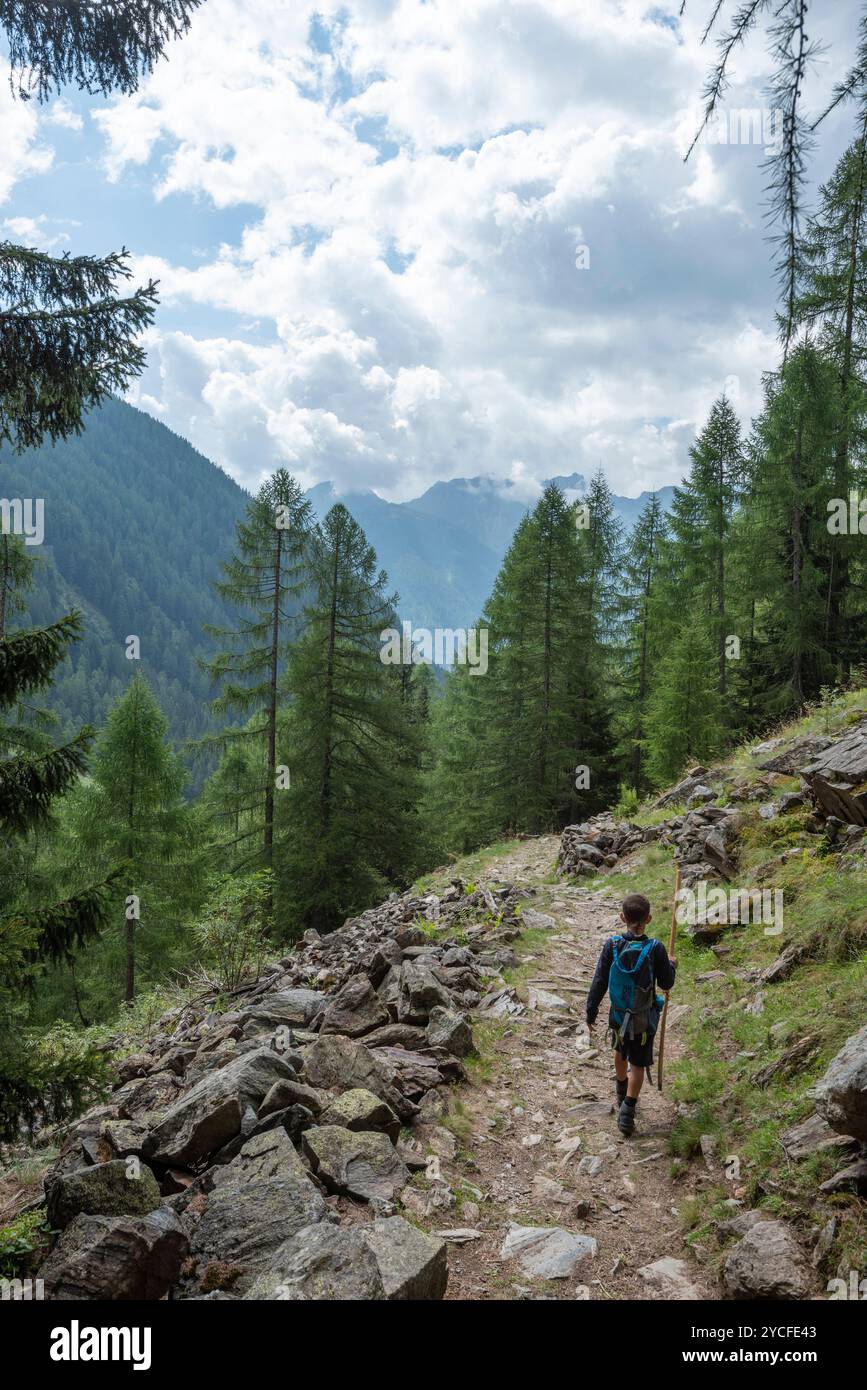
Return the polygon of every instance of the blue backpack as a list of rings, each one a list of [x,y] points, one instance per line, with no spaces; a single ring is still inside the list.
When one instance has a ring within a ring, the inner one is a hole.
[[[612,959],[608,983],[612,1028],[616,1044],[628,1039],[639,1040],[642,1045],[655,1033],[664,1001],[656,994],[652,953],[658,942],[653,938],[643,944],[631,937],[615,936],[612,940]]]

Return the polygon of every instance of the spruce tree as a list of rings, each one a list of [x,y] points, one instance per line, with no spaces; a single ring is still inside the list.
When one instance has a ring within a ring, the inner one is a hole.
[[[82,415],[112,392],[122,392],[145,364],[140,334],[152,321],[157,296],[154,281],[125,296],[119,290],[130,275],[126,250],[104,256],[57,257],[6,241],[0,244],[0,439],[22,449],[80,431]],[[118,0],[110,5],[83,0],[71,5],[29,0],[0,0],[0,22],[10,47],[12,90],[25,101],[33,94],[42,102],[69,81],[90,92],[135,91],[141,72],[151,70],[171,38],[187,31],[191,13],[202,0]]]
[[[94,732],[86,728],[64,746],[33,749],[29,731],[16,722],[0,722],[0,848],[4,862],[0,885],[0,1138],[9,1139],[38,1119],[51,1121],[73,1112],[99,1071],[98,1060],[91,1047],[74,1047],[55,1039],[49,1049],[28,1028],[29,998],[47,964],[72,960],[81,945],[98,935],[108,901],[111,881],[78,887],[63,899],[52,902],[35,901],[26,880],[30,839],[38,828],[49,824],[55,802],[71,789],[84,770],[86,753]],[[0,716],[14,712],[20,701],[49,684],[53,673],[81,629],[78,615],[71,614],[49,628],[8,633],[0,642]]]
[[[642,510],[626,546],[623,567],[623,621],[625,633],[619,724],[625,730],[631,786],[639,793],[645,789],[646,781],[643,762],[644,725],[653,671],[659,655],[655,600],[660,566],[660,549],[666,535],[666,521],[658,495],[654,492]]]
[[[760,619],[766,636],[758,659],[765,665],[766,715],[776,717],[800,708],[834,678],[834,661],[826,618],[833,540],[828,528],[828,501],[834,496],[834,465],[840,405],[838,376],[833,361],[808,340],[793,349],[778,379],[768,382],[766,407],[756,427],[759,446],[751,488],[753,503],[758,508],[766,549],[766,575]]]
[[[0,245],[0,439],[20,449],[79,431],[83,412],[110,391],[124,388],[144,363],[137,337],[151,319],[156,295],[152,283],[125,298],[117,293],[119,282],[129,277],[125,252],[104,257],[54,257],[6,242]],[[46,1052],[37,1045],[29,1062],[23,1056],[21,991],[30,985],[46,960],[72,960],[78,945],[97,934],[105,911],[110,879],[47,906],[29,901],[28,889],[16,880],[13,861],[33,828],[48,819],[53,801],[71,788],[82,772],[91,731],[86,729],[62,748],[32,750],[18,727],[0,729],[0,839],[9,872],[0,883],[0,1064],[0,1125],[7,1136],[41,1115],[54,1119],[76,1107],[93,1073],[92,1060],[83,1049],[71,1057],[61,1046]],[[141,3],[59,5],[2,0],[0,20],[9,44],[13,75],[19,75],[18,96],[45,99],[56,86],[70,79],[102,92],[134,90],[139,70],[153,65],[171,34],[183,31],[196,0],[170,0],[154,5]],[[7,607],[0,636],[0,712],[14,709],[25,694],[44,688],[81,628],[77,614],[69,614],[54,625],[9,634]]]
[[[719,693],[715,646],[701,614],[694,611],[659,664],[650,698],[646,724],[647,769],[652,780],[657,785],[675,781],[689,761],[704,762],[720,751],[723,743],[721,703]]]
[[[313,532],[310,600],[305,612],[306,631],[291,653],[286,682],[292,698],[286,717],[290,783],[280,796],[281,838],[275,876],[286,894],[278,925],[285,934],[313,926],[326,932],[338,926],[344,917],[368,905],[394,881],[391,876],[412,863],[415,850],[406,811],[418,790],[407,750],[413,735],[398,683],[381,658],[383,633],[395,627],[394,599],[386,594],[387,578],[363,532],[342,504],[335,505]]]
[[[851,489],[864,482],[865,415],[867,411],[867,380],[864,366],[867,344],[867,119],[865,114],[859,137],[840,159],[828,183],[821,189],[817,213],[810,218],[800,248],[800,293],[796,303],[796,321],[811,330],[821,329],[821,345],[838,366],[839,414],[834,452],[833,481],[836,497],[847,500]],[[846,611],[850,588],[850,565],[860,571],[858,539],[844,533],[837,537],[831,553],[826,606],[827,643],[840,681],[847,678],[852,657],[851,636]]]
[[[744,460],[740,424],[725,394],[714,403],[707,422],[690,450],[690,474],[681,488],[676,490],[670,521],[670,540],[665,549],[665,575],[659,594],[669,611],[670,621],[679,627],[688,608],[695,610],[707,627],[716,653],[717,685],[721,698],[726,696],[727,668],[725,644],[729,629],[727,574],[726,565],[732,521],[744,478]]]

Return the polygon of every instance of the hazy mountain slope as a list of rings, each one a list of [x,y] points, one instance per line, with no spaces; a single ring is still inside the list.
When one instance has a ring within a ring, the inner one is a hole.
[[[208,647],[201,630],[204,622],[225,623],[228,615],[211,588],[221,557],[229,552],[236,520],[247,496],[234,481],[159,422],[119,401],[110,401],[90,415],[83,435],[16,456],[7,450],[0,452],[0,488],[3,496],[45,499],[45,544],[30,551],[41,560],[25,618],[39,624],[52,621],[73,605],[85,615],[85,635],[61,671],[50,702],[66,727],[85,721],[100,724],[135,667],[148,676],[178,738],[198,734],[208,725],[205,703],[211,687],[194,660]],[[141,638],[141,661],[128,661],[124,640],[131,634]]]
[[[416,510],[412,504],[396,504],[385,501],[372,492],[354,493],[338,498],[328,483],[322,483],[307,493],[319,518],[337,501],[342,501],[363,528],[383,567],[388,571],[391,589],[399,594],[398,608],[401,616],[417,626],[429,628],[471,625],[479,616],[493,584],[515,525],[504,531],[505,543],[496,549],[470,533],[470,529],[445,518]]]
[[[203,623],[232,623],[210,584],[233,545],[235,525],[245,506],[248,493],[189,444],[152,417],[120,401],[110,401],[90,415],[81,436],[19,455],[0,449],[0,496],[45,499],[45,544],[30,551],[42,560],[24,620],[47,624],[74,605],[85,613],[85,635],[62,670],[49,700],[66,730],[84,722],[100,723],[128,680],[133,665],[125,656],[125,639],[134,634],[141,638],[141,669],[149,678],[177,739],[196,736],[208,727],[207,703],[212,691],[196,660],[212,646],[202,633]],[[363,527],[398,597],[401,616],[422,627],[468,627],[480,616],[516,526],[533,499],[513,484],[484,477],[437,482],[417,499],[400,504],[388,502],[367,489],[340,498]],[[339,498],[327,481],[308,492],[319,518]],[[619,512],[630,526],[647,496],[615,500]],[[555,480],[569,492],[581,491],[585,480],[575,473]],[[660,489],[666,506],[673,489]]]

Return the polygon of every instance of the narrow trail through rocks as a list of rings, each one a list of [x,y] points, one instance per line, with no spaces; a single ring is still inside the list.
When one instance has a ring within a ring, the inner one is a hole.
[[[507,881],[537,890],[531,907],[556,920],[533,953],[520,993],[543,992],[520,1018],[505,1020],[486,1076],[458,1089],[464,1135],[455,1158],[442,1164],[443,1179],[462,1194],[459,1209],[443,1209],[431,1227],[476,1230],[478,1238],[450,1244],[448,1299],[581,1298],[597,1299],[670,1298],[686,1295],[677,1279],[655,1284],[639,1274],[640,1268],[664,1258],[686,1261],[691,1297],[711,1299],[719,1295],[684,1249],[677,1209],[685,1188],[672,1184],[667,1139],[675,1115],[671,1096],[644,1082],[635,1135],[626,1141],[617,1132],[612,1059],[604,1035],[605,1005],[593,1032],[590,1052],[575,1045],[584,1028],[584,1005],[597,955],[605,938],[617,929],[617,901],[582,888],[544,882],[556,857],[556,838],[528,840],[517,851],[487,864],[483,882]],[[583,1261],[572,1277],[536,1280],[523,1272],[517,1260],[501,1260],[501,1247],[512,1223],[528,1226],[558,1226],[596,1239],[596,1259]],[[665,1050],[670,1060],[678,1054],[677,1027],[669,1030]],[[559,996],[566,1008],[545,999],[545,994]]]

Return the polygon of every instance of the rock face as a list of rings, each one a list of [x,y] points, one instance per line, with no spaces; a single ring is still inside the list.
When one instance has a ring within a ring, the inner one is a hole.
[[[789,1227],[781,1221],[757,1221],[727,1255],[724,1265],[724,1281],[727,1292],[734,1298],[797,1300],[808,1298],[813,1290],[814,1280],[810,1264]]]
[[[859,1032],[850,1037],[830,1064],[825,1074],[814,1089],[818,1108],[833,1130],[843,1135],[852,1136],[867,1143],[867,1024]]]
[[[123,1216],[144,1215],[160,1206],[161,1197],[159,1187],[151,1170],[143,1164],[128,1165],[124,1160],[114,1160],[74,1171],[58,1178],[47,1192],[47,1217],[52,1229],[64,1229],[77,1215]]]
[[[156,1300],[162,1298],[178,1277],[188,1246],[187,1238],[175,1214],[164,1206],[140,1218],[77,1215],[63,1233],[40,1270],[47,1298],[59,1300]]]

